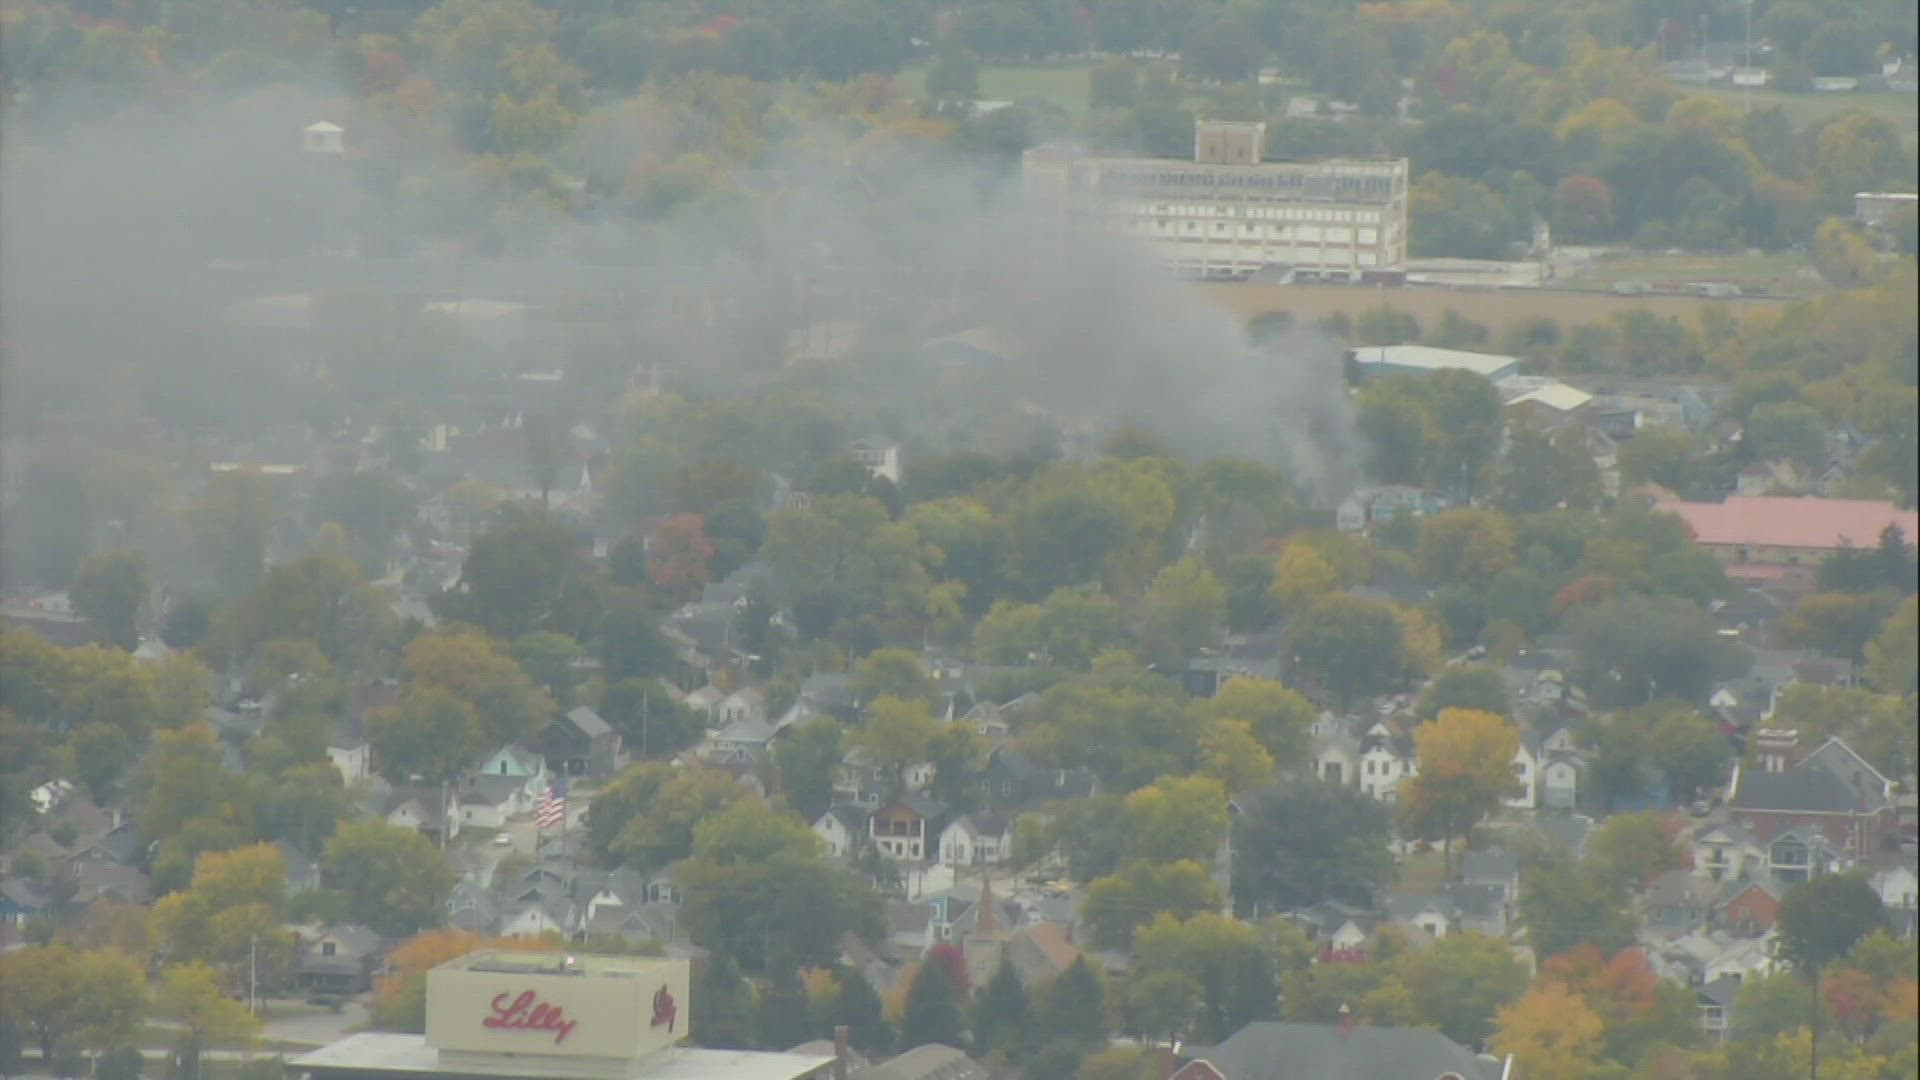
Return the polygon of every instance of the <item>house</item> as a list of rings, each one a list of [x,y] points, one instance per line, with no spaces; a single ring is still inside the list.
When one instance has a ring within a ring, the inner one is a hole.
[[[1752,463],[1739,471],[1735,478],[1735,494],[1739,496],[1794,496],[1807,494],[1814,485],[1814,479],[1797,463],[1785,458]]]
[[[767,722],[765,691],[758,687],[744,687],[729,694],[716,703],[712,713],[713,721],[723,726],[741,721]]]
[[[1467,852],[1461,858],[1462,881],[1470,885],[1499,887],[1505,903],[1510,905],[1518,902],[1520,873],[1518,857],[1500,848]]]
[[[38,915],[52,905],[52,899],[42,884],[14,875],[0,877],[0,925],[15,928]]]
[[[1744,880],[1765,872],[1767,853],[1765,845],[1737,823],[1727,822],[1705,827],[1696,834],[1692,844],[1693,864],[1697,872],[1716,882]]]
[[[1252,1022],[1216,1046],[1187,1048],[1186,1054],[1196,1061],[1204,1061],[1221,1076],[1235,1080],[1326,1080],[1331,1077],[1364,1077],[1370,1080],[1500,1080],[1511,1075],[1511,1060],[1484,1059],[1435,1030],[1422,1028],[1378,1027],[1361,1024],[1325,1024],[1271,1021]]]
[[[1544,808],[1558,810],[1572,810],[1577,806],[1584,759],[1577,754],[1561,753],[1550,755],[1540,771],[1540,803]]]
[[[1837,872],[1842,868],[1841,858],[1824,835],[1809,827],[1795,826],[1781,831],[1768,844],[1767,870],[1769,878],[1784,885],[1792,885]]]
[[[869,811],[876,809],[886,801],[890,787],[886,768],[874,762],[859,747],[847,752],[832,770],[831,789],[834,800],[853,804]]]
[[[1280,661],[1274,657],[1204,654],[1190,658],[1183,676],[1183,684],[1190,697],[1211,698],[1217,694],[1220,687],[1233,679],[1242,677],[1278,681],[1284,673]]]
[[[434,839],[451,840],[460,834],[461,818],[457,794],[452,787],[420,786],[394,787],[385,800],[381,814],[389,825],[413,830]]]
[[[1053,978],[1065,971],[1083,954],[1073,943],[1070,929],[1058,923],[1042,921],[1029,924],[1014,931],[1007,941],[1003,954],[1023,984],[1029,987]]]
[[[1888,908],[1899,910],[1916,910],[1916,897],[1920,895],[1920,877],[1916,873],[1916,866],[1910,861],[1902,864],[1883,867],[1872,872],[1867,880]]]
[[[520,778],[487,774],[473,774],[463,779],[456,790],[462,827],[475,827],[498,830],[505,827],[509,818],[530,808]]]
[[[1496,938],[1506,937],[1512,917],[1512,906],[1500,885],[1478,885],[1452,881],[1442,887],[1442,898],[1452,906],[1456,914],[1458,930]]]
[[[892,858],[914,861],[925,861],[934,850],[933,846],[946,811],[944,806],[916,792],[906,792],[873,813],[869,819],[869,836],[882,853]]]
[[[812,825],[813,832],[822,839],[827,854],[835,858],[850,859],[867,838],[869,811],[866,807],[855,804],[840,803],[830,807]]]
[[[1448,507],[1448,502],[1442,495],[1409,485],[1384,485],[1360,488],[1341,502],[1335,510],[1336,525],[1341,531],[1360,532],[1402,516],[1425,516],[1437,513]]]
[[[1287,917],[1306,931],[1313,942],[1321,947],[1323,951],[1348,952],[1362,948],[1381,919],[1375,912],[1333,899],[1326,899],[1307,908],[1288,913]]]
[[[1013,819],[986,811],[977,815],[962,815],[951,822],[939,834],[938,850],[940,863],[954,866],[999,864],[1011,855],[1014,831]]]
[[[1891,783],[1838,737],[1829,738],[1816,752],[1796,762],[1797,732],[1763,729],[1753,737],[1762,762],[1757,769],[1737,764],[1730,782],[1728,801],[1732,819],[1757,837],[1776,837],[1785,830],[1800,827],[1816,831],[1838,852],[1855,860],[1877,854],[1896,840],[1895,805]]]
[[[1750,936],[1770,931],[1777,923],[1781,900],[1779,887],[1766,882],[1756,881],[1736,882],[1723,887],[1721,898],[1715,904],[1712,917],[1715,925],[1732,933]]]
[[[1640,905],[1643,918],[1649,929],[1671,932],[1682,932],[1702,929],[1706,926],[1718,896],[1718,891],[1711,883],[1685,868],[1668,870],[1656,877],[1640,897]]]
[[[371,746],[365,739],[342,734],[329,739],[326,749],[328,759],[340,773],[345,784],[349,786],[356,784],[371,775]]]
[[[978,780],[987,805],[1002,812],[1035,809],[1055,801],[1090,797],[1097,789],[1097,781],[1088,768],[1046,769],[1023,753],[1003,746],[991,752]]]
[[[1905,537],[1920,537],[1920,512],[1900,509],[1892,503],[1871,500],[1735,495],[1718,504],[1672,500],[1656,502],[1653,509],[1681,516],[1696,542],[1726,564],[1729,578],[1757,584],[1782,580],[1811,581],[1816,564],[1843,547],[1872,547],[1887,527],[1897,527]]]
[[[1391,923],[1404,929],[1421,931],[1430,939],[1437,940],[1460,929],[1458,908],[1445,896],[1390,894],[1385,901],[1388,919]]]
[[[1328,713],[1321,716],[1310,728],[1311,752],[1315,775],[1330,783],[1338,785],[1358,785],[1361,750],[1361,740],[1345,721]]]
[[[517,898],[508,906],[502,921],[500,934],[510,937],[540,937],[550,933],[571,937],[576,927],[578,914],[572,902],[563,896],[537,892]]]
[[[1536,737],[1529,735],[1520,739],[1511,764],[1515,787],[1514,793],[1503,798],[1504,805],[1516,809],[1534,809],[1539,803],[1540,774],[1543,752]]]
[[[518,742],[503,745],[474,765],[468,776],[514,777],[519,780],[525,805],[530,808],[550,786],[553,779],[546,762],[539,753]]]
[[[866,468],[873,478],[883,478],[896,485],[901,481],[900,444],[883,436],[869,436],[855,441],[847,448],[851,458]]]
[[[448,925],[454,929],[486,936],[496,936],[499,926],[499,912],[494,893],[483,885],[463,878],[455,884],[448,901]]]
[[[312,933],[298,932],[300,953],[293,972],[297,986],[307,990],[347,995],[361,993],[370,989],[373,974],[382,961],[381,939],[374,931],[362,925],[342,925],[319,928]]]
[[[703,756],[721,760],[744,755],[756,760],[765,754],[776,733],[774,728],[763,718],[744,716],[729,722],[709,737],[703,749]]]
[[[1730,976],[1743,979],[1771,973],[1775,969],[1777,940],[1775,932],[1770,931],[1762,936],[1737,943],[1707,962],[1702,972],[1702,978],[1707,982]]]
[[[938,1043],[927,1043],[913,1048],[881,1064],[869,1066],[851,1074],[851,1080],[988,1080],[993,1074],[983,1066],[974,1062],[961,1050]]]
[[[621,737],[593,709],[581,705],[552,719],[541,734],[540,750],[549,768],[574,776],[600,776],[619,770],[621,758]]]
[[[1700,1025],[1712,1041],[1717,1044],[1725,1041],[1735,1001],[1742,986],[1741,980],[1734,976],[1723,976],[1696,989]]]
[[[1370,725],[1362,737],[1358,776],[1361,790],[1378,801],[1395,802],[1399,781],[1417,774],[1417,765],[1411,736],[1383,721],[1377,721]]]

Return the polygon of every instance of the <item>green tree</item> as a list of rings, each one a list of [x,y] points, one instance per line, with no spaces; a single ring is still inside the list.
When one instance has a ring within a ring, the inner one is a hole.
[[[779,771],[787,802],[806,821],[815,821],[831,805],[833,773],[842,758],[841,726],[835,718],[822,716],[810,719],[790,731],[774,744],[774,762]]]
[[[1215,721],[1223,720],[1244,723],[1276,762],[1292,764],[1305,759],[1309,729],[1318,716],[1318,711],[1305,697],[1274,680],[1238,677],[1229,680],[1209,699],[1194,702],[1192,707],[1204,720]]]
[[[1424,690],[1415,708],[1416,715],[1424,721],[1433,719],[1443,710],[1457,708],[1475,710],[1509,718],[1512,711],[1510,698],[1498,671],[1487,665],[1468,665],[1445,668]]]
[[[1684,857],[1677,844],[1674,830],[1664,815],[1653,811],[1614,815],[1594,830],[1589,840],[1585,865],[1614,894],[1642,889],[1660,873],[1683,865]]]
[[[1278,995],[1272,958],[1260,945],[1257,932],[1250,925],[1207,911],[1184,921],[1163,913],[1136,931],[1133,938],[1133,957],[1142,982],[1158,975],[1173,974],[1189,980],[1197,992],[1198,1009],[1170,1010],[1162,1015],[1162,1026],[1145,1028],[1147,1035],[1181,1032],[1207,1042],[1222,1039],[1251,1022],[1275,1018]],[[1191,1029],[1164,1026],[1167,1019],[1179,1019],[1182,1012],[1188,1021],[1198,1021]]]
[[[856,668],[850,681],[850,688],[858,700],[871,702],[886,696],[908,702],[933,703],[937,695],[933,682],[921,667],[917,656],[907,649],[881,649],[868,654]]]
[[[367,734],[383,774],[394,783],[407,784],[416,776],[436,784],[450,784],[485,749],[478,718],[471,706],[448,690],[430,686],[410,690],[400,703],[392,707],[372,711],[367,718]]]
[[[924,703],[884,696],[872,703],[865,727],[851,734],[850,742],[865,751],[876,764],[886,769],[890,786],[897,790],[904,781],[903,771],[910,766],[928,760],[933,741],[943,730]]]
[[[1698,484],[1704,467],[1699,449],[1693,436],[1683,428],[1654,425],[1640,430],[1619,449],[1618,462],[1622,482],[1630,486],[1650,481],[1676,492],[1686,492]]]
[[[1503,258],[1518,231],[1513,211],[1499,194],[1473,181],[1430,172],[1414,182],[1408,197],[1414,255],[1490,259]]]
[[[1499,480],[1498,503],[1509,512],[1536,512],[1560,507],[1585,508],[1598,503],[1602,489],[1600,472],[1587,448],[1585,433],[1571,428],[1550,434],[1524,425],[1515,430]]]
[[[1243,797],[1244,811],[1234,822],[1232,889],[1235,908],[1244,915],[1300,909],[1332,897],[1350,903],[1364,903],[1393,877],[1393,863],[1387,847],[1389,823],[1385,808],[1356,790],[1315,779],[1280,785]]]
[[[1742,648],[1721,638],[1712,619],[1695,604],[1679,598],[1625,595],[1578,608],[1568,620],[1583,685],[1596,704],[1605,707],[1669,697],[1691,702],[1702,702],[1715,684],[1744,670],[1751,660]]]
[[[0,983],[6,990],[0,997],[0,1022],[37,1044],[45,1061],[51,1061],[56,1049],[76,1042],[99,1046],[112,1045],[131,1036],[141,1020],[148,999],[145,973],[131,960],[112,950],[77,951],[64,944],[22,946],[0,955]]]
[[[1678,799],[1690,799],[1698,790],[1719,785],[1733,758],[1732,747],[1715,722],[1698,712],[1688,709],[1676,709],[1669,712],[1655,724],[1649,734],[1646,759],[1666,775],[1671,793]]]
[[[600,618],[600,575],[584,555],[579,539],[553,516],[509,504],[500,509],[497,524],[474,539],[455,586],[429,598],[429,604],[440,618],[474,624],[503,640],[512,640],[539,628],[584,639],[596,628]]]
[[[112,551],[93,554],[80,561],[68,589],[75,611],[89,621],[115,646],[129,650],[136,648],[140,642],[135,619],[151,588],[145,557],[136,551]]]
[[[1093,931],[1093,940],[1102,948],[1124,949],[1132,939],[1134,930],[1162,912],[1184,919],[1220,907],[1220,892],[1201,863],[1189,860],[1159,866],[1139,860],[1129,863],[1116,874],[1092,882],[1082,912]]]
[[[1171,863],[1183,860],[1210,860],[1225,835],[1229,821],[1226,790],[1219,781],[1203,776],[1182,777],[1167,777],[1127,795],[1122,806],[1123,825],[1128,837],[1128,856],[1156,863]]]
[[[1465,1046],[1477,1046],[1491,1035],[1496,1011],[1518,999],[1528,986],[1528,973],[1505,942],[1472,933],[1449,934],[1430,948],[1410,955],[1401,966],[1400,976],[1423,1020],[1438,1027],[1442,1034]]]
[[[1217,641],[1226,624],[1226,589],[1198,559],[1188,558],[1164,568],[1153,580],[1141,602],[1139,638],[1147,655],[1167,665],[1179,665],[1201,648]]]
[[[404,936],[439,925],[445,918],[445,901],[455,883],[455,876],[433,843],[413,830],[371,821],[344,823],[325,844],[321,868],[328,887],[344,893],[351,918],[385,935]]]
[[[1804,969],[1818,970],[1846,955],[1862,938],[1885,925],[1884,907],[1879,896],[1858,873],[1820,876],[1789,888],[1782,900],[1779,921],[1781,957]]]
[[[1019,1054],[1027,1044],[1033,1023],[1032,1007],[1025,987],[1009,960],[1004,955],[995,973],[975,998],[972,1027],[975,1047],[986,1052],[1001,1052],[1011,1057]]]
[[[913,1047],[928,1043],[959,1044],[963,1024],[958,991],[948,975],[944,965],[929,961],[922,963],[908,993],[901,1023],[900,1038],[902,1046]]]
[[[158,1016],[176,1022],[185,1032],[192,1075],[198,1075],[200,1055],[209,1044],[229,1044],[248,1041],[258,1030],[259,1022],[242,1003],[223,995],[213,970],[202,963],[177,964],[166,969],[154,994],[153,1009]]]
[[[1081,955],[1063,972],[1039,988],[1035,996],[1035,1039],[1043,1045],[1058,1040],[1084,1047],[1105,1045],[1109,1029],[1105,1005],[1105,985]]]
[[[1609,954],[1634,945],[1636,921],[1626,909],[1626,899],[1615,883],[1591,867],[1578,864],[1561,854],[1548,854],[1530,860],[1522,865],[1520,911],[1529,942],[1538,957],[1547,958],[1563,954],[1586,942]]]
[[[512,655],[526,673],[547,691],[561,709],[569,707],[575,702],[575,690],[584,677],[576,664],[584,655],[580,644],[569,636],[548,631],[535,631],[516,640],[512,646]]]
[[[316,481],[312,498],[312,511],[316,521],[339,523],[354,540],[354,555],[364,574],[372,578],[385,577],[387,547],[411,522],[417,510],[417,501],[411,491],[390,473],[378,470],[330,472]]]
[[[936,48],[933,64],[928,71],[926,82],[927,98],[936,105],[952,102],[970,103],[979,96],[979,58],[964,46],[956,37],[947,36]]]
[[[1888,595],[1823,592],[1804,596],[1779,622],[1779,632],[1787,643],[1860,662],[1864,660],[1866,648],[1893,609]]]
[[[711,767],[676,768],[659,786],[641,810],[622,825],[610,845],[610,854],[619,862],[638,867],[659,867],[691,853],[699,823],[750,797],[748,792],[727,772]]]
[[[187,522],[198,549],[210,563],[210,567],[224,592],[235,594],[251,586],[261,575],[274,514],[273,493],[268,480],[256,471],[216,472],[199,498],[188,507]]]
[[[1749,414],[1743,432],[1742,446],[1756,461],[1789,460],[1807,466],[1823,464],[1827,457],[1826,432],[1827,424],[1815,408],[1797,401],[1758,404]]]
[[[777,974],[834,961],[841,936],[850,929],[871,935],[879,922],[876,901],[850,875],[821,857],[817,839],[806,824],[743,799],[695,826],[692,855],[681,866],[681,881],[686,897],[682,912],[695,941],[716,953],[727,955],[746,969]]]
[[[1364,694],[1376,692],[1389,686],[1406,668],[1405,652],[1400,625],[1387,605],[1343,593],[1324,595],[1307,610],[1304,620],[1295,623],[1291,633],[1293,652],[1303,670],[1345,704]]]
[[[470,630],[453,630],[416,637],[405,649],[404,665],[412,689],[441,688],[471,707],[477,719],[481,741],[495,746],[532,735],[551,718],[557,707],[552,698],[529,678],[524,670],[487,635]]]
[[[1867,680],[1884,694],[1909,695],[1920,689],[1920,600],[1910,596],[1897,608],[1865,650]]]

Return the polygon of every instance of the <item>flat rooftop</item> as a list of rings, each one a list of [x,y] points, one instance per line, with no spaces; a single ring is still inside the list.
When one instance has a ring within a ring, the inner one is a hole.
[[[457,970],[524,975],[632,979],[639,978],[684,961],[659,957],[607,955],[558,951],[548,952],[527,952],[508,950],[478,950],[440,965],[437,970]]]
[[[426,1044],[423,1034],[360,1033],[287,1061],[291,1070],[318,1078],[351,1076],[371,1078],[436,1076],[447,1077],[549,1077],[555,1080],[575,1080],[566,1073],[556,1072],[554,1058],[542,1058],[537,1072],[515,1071],[511,1057],[503,1055],[497,1069],[464,1061],[457,1069],[442,1067],[438,1051]],[[826,1074],[836,1058],[825,1055],[680,1048],[662,1056],[636,1075],[643,1080],[800,1080]],[[580,1077],[604,1080],[605,1072],[579,1073]]]
[[[1490,378],[1519,365],[1519,357],[1479,353],[1420,345],[1358,347],[1351,350],[1355,362],[1364,365],[1387,365],[1404,368],[1434,371],[1445,370],[1468,370]]]

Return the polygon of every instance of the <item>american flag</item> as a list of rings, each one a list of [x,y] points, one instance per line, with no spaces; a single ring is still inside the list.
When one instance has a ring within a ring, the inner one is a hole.
[[[536,826],[542,830],[564,824],[566,814],[567,786],[565,773],[557,773],[551,785],[542,795],[536,807]]]

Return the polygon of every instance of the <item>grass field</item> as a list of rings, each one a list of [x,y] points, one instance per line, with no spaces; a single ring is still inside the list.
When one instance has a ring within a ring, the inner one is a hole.
[[[1080,116],[1089,110],[1091,65],[1080,62],[1066,62],[1058,64],[982,67],[979,74],[981,99],[1014,101],[1036,99],[1051,101],[1071,115]],[[919,97],[924,92],[927,65],[919,64],[901,70],[897,76],[897,84],[908,97]]]
[[[1745,289],[1759,288],[1774,296],[1802,296],[1825,290],[1822,280],[1800,273],[1811,265],[1805,255],[1786,253],[1759,254],[1729,253],[1676,255],[1634,254],[1593,260],[1575,276],[1561,279],[1560,285],[1571,288],[1608,290],[1617,282],[1704,281],[1731,282]]]
[[[1887,117],[1912,135],[1920,126],[1920,95],[1887,93],[1790,93],[1753,89],[1750,100],[1755,108],[1782,107],[1795,127],[1803,127],[1824,117],[1849,109],[1858,109]],[[1744,106],[1746,92],[1739,88],[1723,87],[1683,87],[1677,88],[1685,93],[1713,98],[1739,108]]]

